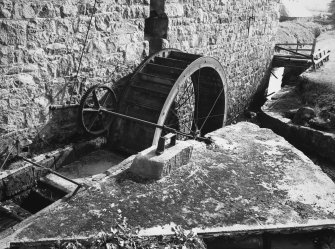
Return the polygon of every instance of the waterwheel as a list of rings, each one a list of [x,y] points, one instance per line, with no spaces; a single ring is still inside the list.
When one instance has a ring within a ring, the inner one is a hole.
[[[134,73],[118,105],[118,112],[122,114],[166,126],[190,135],[193,137],[202,136],[211,131],[221,128],[225,124],[227,112],[227,87],[222,66],[218,61],[210,57],[204,57],[199,55],[184,53],[178,50],[172,49],[166,49],[154,54],[144,61]],[[109,136],[109,141],[111,145],[130,153],[135,153],[158,143],[159,137],[166,132],[159,128],[154,128],[138,122],[117,118],[113,124]],[[182,135],[178,135],[178,139],[182,140],[188,138]]]
[[[109,144],[113,147],[132,154],[147,148],[158,143],[159,137],[172,130],[179,131],[177,139],[181,140],[200,137],[211,131],[220,128],[225,124],[227,109],[227,88],[222,67],[218,61],[210,57],[184,53],[174,49],[165,49],[151,56],[143,62],[134,73],[118,105],[113,90],[105,86],[97,85],[89,89],[82,98],[80,106],[80,118],[83,129],[90,134],[97,135],[108,133]],[[120,115],[126,116],[156,124],[161,127],[167,127],[172,129],[164,129],[151,126],[147,123],[121,118]]]

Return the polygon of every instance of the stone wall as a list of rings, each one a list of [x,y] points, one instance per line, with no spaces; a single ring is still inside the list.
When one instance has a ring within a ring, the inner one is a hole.
[[[75,75],[89,25],[91,14],[94,10],[94,0],[54,0],[50,1],[32,0],[0,0],[0,140],[4,141],[9,138],[24,137],[28,134],[34,136],[48,120],[48,105],[54,100],[56,93],[64,87],[66,76]],[[141,0],[102,0],[96,6],[96,13],[93,18],[82,63],[80,76],[88,78],[86,85],[101,82],[111,85],[130,73],[148,53],[148,43],[144,41],[144,21],[149,16],[150,8],[149,3]]]
[[[169,22],[168,39],[170,47],[177,48],[190,53],[195,53],[213,57],[219,60],[225,69],[228,86],[229,104],[228,120],[232,119],[250,103],[252,97],[259,87],[263,87],[267,79],[266,73],[271,62],[278,22],[278,1],[272,0],[187,0],[180,1],[175,0],[167,0],[165,11],[169,18]]]
[[[36,134],[48,120],[48,106],[55,98],[56,93],[64,87],[66,77],[75,74],[93,9],[94,0],[0,0],[0,136],[3,147],[5,138],[15,138],[18,134],[29,135]],[[180,49],[186,52],[203,54],[217,58],[226,70],[227,80],[229,88],[229,117],[233,117],[244,109],[263,80],[272,56],[274,37],[278,22],[278,0],[166,0],[164,6],[169,22],[167,38],[161,45]],[[145,20],[150,14],[150,0],[98,0],[89,35],[80,75],[87,78],[87,85],[99,82],[113,85],[132,71],[149,52],[149,43],[144,37]],[[152,5],[156,0],[151,0]]]

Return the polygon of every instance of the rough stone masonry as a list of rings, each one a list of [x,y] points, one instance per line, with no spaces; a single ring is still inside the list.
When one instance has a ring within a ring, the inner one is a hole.
[[[167,33],[162,36],[161,47],[170,47],[177,48],[189,53],[196,53],[214,57],[221,62],[226,71],[229,99],[229,118],[243,110],[264,80],[272,56],[274,39],[278,22],[278,0],[150,0],[117,0],[99,0],[96,9],[89,35],[80,75],[86,77],[90,83],[104,83],[110,86],[115,86],[119,80],[130,74],[143,58],[149,54],[150,37],[145,36],[145,21],[154,13],[163,13],[168,20]],[[36,134],[37,127],[43,126],[48,120],[48,106],[65,83],[65,77],[76,72],[88,25],[93,8],[94,0],[0,0],[0,139],[2,145],[6,144],[6,139],[18,137],[28,137]]]

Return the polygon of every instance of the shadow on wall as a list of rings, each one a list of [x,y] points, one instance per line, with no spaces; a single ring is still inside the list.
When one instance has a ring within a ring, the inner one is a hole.
[[[259,111],[262,106],[263,106],[267,99],[266,97],[267,93],[267,90],[269,86],[270,77],[272,69],[272,63],[270,63],[270,64],[266,70],[266,71],[262,79],[253,96],[247,109],[257,111]]]
[[[38,154],[45,153],[61,146],[80,141],[86,141],[94,138],[92,135],[85,133],[80,124],[79,119],[80,119],[79,112],[79,104],[56,106],[50,108],[49,113],[49,118],[45,124],[31,131],[27,131],[31,136],[27,138],[25,135],[16,134],[6,137],[1,137],[0,152],[0,165],[2,165],[6,158],[10,161],[17,152],[28,152],[33,155]],[[118,81],[112,86],[117,96],[121,96],[132,74],[130,74]],[[7,157],[11,151],[10,157]]]
[[[56,145],[72,143],[83,140],[88,140],[94,138],[93,136],[85,132],[81,125],[80,120],[81,116],[79,112],[79,103],[74,105],[55,106],[50,108],[50,118],[46,124],[42,127],[38,133],[34,138],[30,149],[32,153],[40,153],[47,148],[51,149],[58,146]],[[123,96],[123,92],[127,85],[132,74],[129,74],[118,81],[114,83],[112,87],[117,96],[117,100],[120,100],[119,96]],[[108,86],[109,84],[105,84]]]
[[[165,8],[165,0],[151,0],[150,3],[150,17],[145,20],[145,40],[149,40],[150,54],[152,54],[166,47],[164,44],[164,39],[167,39],[168,26],[169,22],[168,17],[164,12]]]
[[[28,1],[15,0],[6,2],[4,11],[0,8],[0,21],[1,45],[0,58],[1,62],[0,83],[0,133],[0,161],[3,153],[17,140],[22,141],[24,147],[33,140],[37,140],[36,133],[40,132],[55,131],[53,115],[64,117],[65,115],[53,114],[49,119],[48,114],[48,106],[51,99],[59,89],[63,87],[64,79],[77,71],[79,63],[82,59],[80,74],[90,79],[110,86],[131,72],[149,52],[148,42],[144,40],[143,30],[145,18],[149,17],[149,6],[147,1],[115,1],[111,4],[109,0],[98,1],[95,10],[93,6],[94,1],[80,1],[76,0],[60,1],[40,1],[36,0]],[[66,132],[61,140],[69,139],[73,133]],[[92,24],[89,28],[89,22],[94,12],[98,13],[92,19]],[[72,119],[75,114],[71,112],[67,118]],[[64,129],[71,129],[76,126],[66,127],[64,124]],[[86,46],[83,50],[86,37],[88,37]],[[81,52],[85,51],[83,57]]]

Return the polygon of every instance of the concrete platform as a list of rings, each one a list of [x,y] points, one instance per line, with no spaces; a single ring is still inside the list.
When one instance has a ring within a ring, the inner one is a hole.
[[[80,192],[72,198],[48,209],[25,221],[7,238],[2,238],[2,245],[7,245],[11,241],[31,241],[71,237],[82,237],[94,235],[101,231],[109,232],[120,215],[127,218],[129,225],[140,227],[140,235],[151,235],[174,234],[172,228],[178,225],[201,234],[220,234],[249,233],[273,230],[288,230],[295,227],[295,231],[319,229],[325,226],[335,228],[335,185],[320,168],[312,163],[306,156],[268,129],[261,129],[252,123],[241,123],[218,130],[210,135],[214,142],[210,147],[198,146],[194,150],[189,163],[177,169],[168,176],[156,182],[144,183],[135,183],[126,171],[120,171],[105,177],[96,186]],[[121,167],[126,168],[130,166],[132,160],[128,160]]]
[[[120,164],[124,159],[124,157],[108,151],[104,150],[99,150],[88,154],[69,164],[64,166],[57,170],[57,172],[71,179],[73,179],[79,182],[86,182],[96,178],[101,174],[102,174],[107,170],[113,168],[113,166]]]

